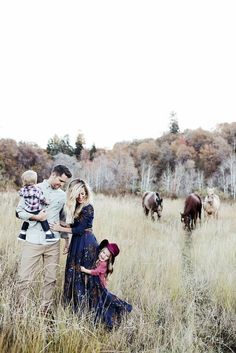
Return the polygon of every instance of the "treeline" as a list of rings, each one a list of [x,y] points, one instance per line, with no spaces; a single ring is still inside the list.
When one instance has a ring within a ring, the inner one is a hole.
[[[20,174],[27,169],[34,169],[38,173],[39,181],[46,177],[54,164],[66,164],[72,171],[74,176],[78,176],[87,180],[93,188],[94,192],[111,194],[130,193],[137,193],[147,190],[161,191],[165,196],[176,197],[183,196],[192,191],[202,191],[208,186],[214,186],[227,197],[236,198],[236,123],[226,123],[218,125],[214,131],[207,131],[200,128],[195,130],[188,129],[183,132],[179,132],[178,123],[173,117],[171,121],[169,131],[155,139],[149,138],[142,140],[135,140],[131,142],[117,142],[111,150],[100,149],[93,146],[89,149],[85,148],[85,142],[82,134],[79,134],[74,147],[70,145],[69,137],[67,135],[62,138],[55,136],[48,141],[47,149],[45,150],[36,145],[22,142],[18,143],[10,139],[0,139],[0,183],[1,189],[20,187]]]

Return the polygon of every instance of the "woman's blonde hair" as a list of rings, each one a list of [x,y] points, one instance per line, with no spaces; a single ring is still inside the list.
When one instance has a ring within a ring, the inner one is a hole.
[[[67,197],[66,198],[66,202],[64,208],[66,216],[66,223],[70,224],[74,224],[74,219],[78,218],[81,211],[83,207],[91,203],[92,199],[92,194],[89,185],[84,181],[78,178],[73,180],[69,183],[66,193]],[[76,200],[78,196],[84,189],[85,193],[85,202],[81,204],[78,204]]]

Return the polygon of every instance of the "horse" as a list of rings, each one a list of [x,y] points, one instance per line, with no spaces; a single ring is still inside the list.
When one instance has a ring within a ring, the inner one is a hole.
[[[203,204],[204,214],[206,218],[210,218],[211,217],[215,219],[218,219],[218,215],[220,206],[220,199],[218,195],[214,193],[214,188],[207,188],[207,194],[204,200]]]
[[[181,214],[181,220],[184,224],[184,228],[188,231],[190,231],[197,227],[196,226],[197,219],[198,217],[201,222],[201,217],[202,203],[201,199],[199,195],[195,193],[191,193],[191,194],[187,196],[186,201],[185,199],[184,212],[179,214]]]
[[[152,221],[156,220],[155,219],[154,214],[156,211],[158,219],[160,219],[162,214],[163,206],[163,200],[160,196],[158,192],[150,192],[148,191],[144,193],[142,197],[142,205],[144,212],[144,213],[147,217],[150,211]]]

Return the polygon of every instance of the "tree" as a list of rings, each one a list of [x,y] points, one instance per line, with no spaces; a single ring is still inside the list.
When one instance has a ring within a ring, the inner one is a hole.
[[[85,140],[83,134],[81,133],[79,133],[76,139],[75,146],[75,148],[74,153],[78,161],[79,159],[80,161],[82,150],[84,149],[83,145],[85,144]]]
[[[74,148],[70,145],[69,137],[70,136],[66,135],[62,138],[61,138],[56,135],[54,135],[54,137],[50,139],[49,140],[47,146],[47,152],[52,156],[54,156],[60,153],[66,154],[70,156],[73,156],[75,152]]]
[[[38,175],[38,182],[40,182],[45,178],[46,178],[50,171],[52,167],[52,160],[51,156],[49,156],[45,150],[40,148],[38,145],[23,142],[19,142],[21,143],[18,143],[18,160],[19,170],[22,170],[22,172],[28,169],[33,169]]]
[[[66,135],[61,139],[60,144],[60,152],[66,154],[70,156],[73,156],[75,153],[75,149],[70,145],[69,136],[70,135]]]
[[[236,122],[232,122],[234,123],[227,123],[219,124],[217,127],[216,131],[218,131],[222,137],[226,140],[231,147],[233,152],[236,153]]]
[[[38,180],[40,181],[47,176],[51,168],[52,162],[49,156],[44,149],[41,149],[38,145],[30,143],[21,142],[17,144],[15,140],[9,139],[0,139],[0,173],[1,179],[5,181],[15,187],[15,186],[19,187],[21,184],[21,175],[24,171],[28,169],[32,169],[36,171],[38,175]]]
[[[178,134],[180,131],[177,118],[175,112],[171,112],[170,115],[169,131],[170,133],[174,134]]]
[[[89,160],[92,161],[93,161],[96,154],[97,150],[95,146],[95,145],[94,143],[89,151]]]

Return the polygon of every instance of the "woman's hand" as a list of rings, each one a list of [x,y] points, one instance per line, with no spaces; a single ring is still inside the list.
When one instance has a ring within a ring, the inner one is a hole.
[[[63,227],[67,227],[68,228],[71,226],[65,222],[61,220],[60,223],[60,225]]]
[[[67,226],[65,227],[60,225],[60,223],[53,223],[55,224],[50,224],[50,229],[53,231],[68,233],[71,233],[72,231],[73,230],[69,227],[71,226]]]
[[[53,223],[55,224],[50,224],[50,229],[53,231],[62,232],[63,230],[62,229],[63,227],[58,223]]]

